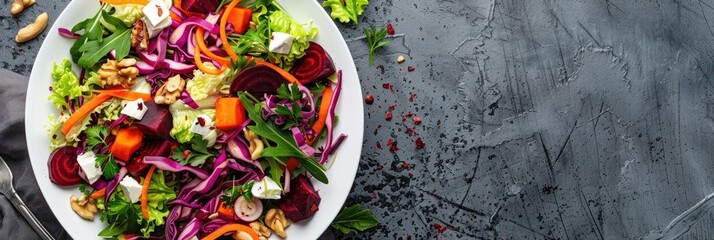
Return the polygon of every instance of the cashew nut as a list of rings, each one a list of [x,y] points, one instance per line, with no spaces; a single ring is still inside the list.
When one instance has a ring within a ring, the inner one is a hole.
[[[87,198],[87,196],[83,196],[80,198],[76,198],[78,197],[72,195],[70,198],[70,204],[72,209],[82,218],[91,221],[93,220],[95,215],[98,211],[97,207],[92,199]]]
[[[240,231],[233,234],[233,238],[236,240],[253,240],[252,236],[248,233],[243,231]]]
[[[272,208],[266,213],[265,220],[266,225],[271,229],[279,236],[283,238],[288,237],[284,229],[289,226],[290,222],[287,220],[283,211],[276,208]]]
[[[18,15],[27,7],[34,4],[35,2],[35,0],[14,0],[14,1],[11,6],[11,12],[13,16],[17,16]]]
[[[260,137],[253,132],[247,129],[244,130],[244,135],[246,139],[249,143],[249,151],[251,154],[251,158],[255,160],[259,158],[261,155],[264,148],[264,145]]]
[[[250,223],[249,225],[255,232],[259,234],[259,240],[267,240],[272,234],[272,233],[269,228],[262,223],[257,221]]]
[[[30,24],[23,28],[19,30],[17,35],[15,39],[17,43],[23,43],[33,39],[42,33],[46,27],[48,22],[48,15],[46,12],[39,15],[36,19],[34,23]]]

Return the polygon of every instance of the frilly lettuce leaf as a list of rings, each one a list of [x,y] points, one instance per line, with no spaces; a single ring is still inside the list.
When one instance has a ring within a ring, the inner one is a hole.
[[[224,71],[220,74],[216,75],[206,74],[199,70],[194,70],[194,78],[187,83],[186,88],[192,99],[196,101],[204,99],[208,97],[224,93],[230,89],[231,79],[228,79],[227,76],[229,71]],[[204,63],[204,66],[211,69],[215,69],[212,63]]]
[[[322,5],[324,7],[331,7],[331,14],[330,14],[332,18],[338,20],[343,23],[347,23],[351,21],[356,25],[358,24],[358,16],[362,15],[368,4],[368,0],[344,0],[344,4],[342,0],[325,0]]]
[[[100,114],[103,120],[108,121],[112,121],[116,120],[120,117],[122,108],[122,100],[118,98],[112,98],[112,99],[105,102],[101,104],[97,107],[97,111],[100,111]]]
[[[152,177],[150,182],[148,194],[148,206],[149,220],[143,220],[143,218],[139,220],[142,227],[141,231],[144,237],[150,237],[156,226],[161,226],[165,224],[165,221],[169,214],[169,210],[166,205],[167,202],[173,200],[177,197],[175,190],[166,184],[163,171],[157,170]]]
[[[69,142],[67,141],[62,132],[61,129],[62,124],[69,118],[68,114],[61,115],[56,118],[54,114],[48,116],[48,121],[45,127],[47,131],[50,142],[50,147],[52,151],[58,148],[62,147],[67,146]]]
[[[292,35],[294,39],[292,45],[290,53],[286,54],[276,54],[277,58],[276,61],[281,67],[286,68],[291,67],[295,60],[299,59],[305,55],[305,51],[309,46],[309,41],[316,36],[318,29],[310,23],[305,26],[297,22],[285,12],[279,10],[272,13],[268,16],[270,29],[274,32],[284,32]]]
[[[121,5],[110,5],[115,11],[111,15],[122,20],[126,25],[130,26],[138,19],[144,16],[142,10],[145,5],[135,4],[125,4]],[[110,11],[112,10],[107,10]]]
[[[173,126],[170,132],[170,136],[171,136],[175,139],[181,143],[185,143],[190,141],[193,137],[195,133],[191,132],[190,129],[195,120],[199,115],[204,114],[210,117],[215,122],[215,109],[205,109],[197,110],[189,108],[181,107],[176,108],[170,107],[169,109],[172,115],[173,121]],[[184,104],[179,102],[181,101],[177,101],[178,104]]]
[[[79,79],[73,71],[71,63],[68,59],[64,59],[61,64],[54,63],[51,74],[54,80],[52,84],[52,92],[48,98],[60,111],[67,111],[71,108],[65,98],[74,99],[82,95],[82,88],[79,83]]]

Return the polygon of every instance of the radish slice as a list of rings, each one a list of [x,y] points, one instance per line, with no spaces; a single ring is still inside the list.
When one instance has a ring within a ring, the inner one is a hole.
[[[79,174],[79,165],[76,160],[77,156],[77,151],[75,147],[66,146],[57,149],[50,155],[48,163],[49,171],[49,177],[52,182],[60,186],[73,186],[82,183],[83,181]]]
[[[241,196],[235,201],[234,206],[234,210],[236,215],[242,220],[248,222],[252,222],[257,220],[261,215],[263,211],[263,205],[260,199],[256,198],[252,198],[250,202],[247,202],[245,198]]]

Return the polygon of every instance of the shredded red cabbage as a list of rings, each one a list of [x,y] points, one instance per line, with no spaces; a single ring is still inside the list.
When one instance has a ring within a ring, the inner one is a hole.
[[[194,174],[198,179],[204,179],[208,178],[208,172],[202,169],[189,166],[182,165],[172,159],[160,156],[147,156],[143,158],[143,162],[147,164],[154,164],[157,168],[165,171],[176,172],[186,171]]]
[[[334,89],[333,96],[328,107],[327,119],[326,120],[325,125],[327,129],[327,140],[324,151],[320,158],[320,164],[324,164],[327,160],[332,147],[333,141],[333,134],[335,114],[335,109],[336,109],[341,90],[342,80],[342,70],[338,70],[337,75],[337,81],[336,85]]]
[[[109,181],[106,187],[105,195],[104,199],[105,203],[109,202],[109,198],[114,191],[116,189],[120,182],[126,175],[128,171],[125,167],[121,167],[119,173],[114,176],[114,178]],[[111,159],[108,161],[112,161]],[[105,207],[107,206],[106,204]]]
[[[60,36],[70,39],[75,39],[79,38],[80,34],[72,33],[69,29],[65,28],[59,28],[58,31]]]

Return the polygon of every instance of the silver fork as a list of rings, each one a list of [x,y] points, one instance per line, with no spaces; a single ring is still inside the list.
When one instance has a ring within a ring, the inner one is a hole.
[[[30,210],[18,195],[13,186],[12,183],[13,176],[8,166],[0,156],[0,191],[5,197],[9,199],[14,206],[22,215],[40,237],[45,240],[55,240],[52,236]]]

